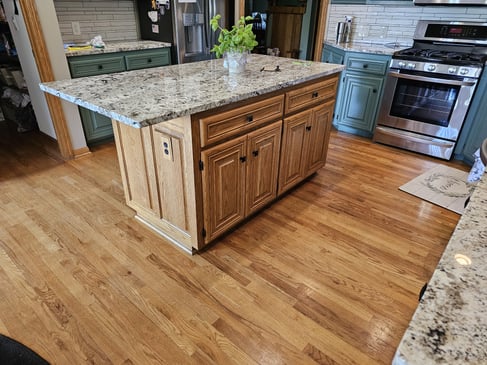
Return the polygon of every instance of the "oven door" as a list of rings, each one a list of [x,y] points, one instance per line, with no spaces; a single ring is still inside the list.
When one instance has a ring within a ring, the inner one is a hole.
[[[384,92],[384,96],[378,119],[378,124],[433,137],[456,141],[467,112],[469,104],[474,92],[478,79],[443,75],[435,75],[419,72],[391,69],[388,73]]]

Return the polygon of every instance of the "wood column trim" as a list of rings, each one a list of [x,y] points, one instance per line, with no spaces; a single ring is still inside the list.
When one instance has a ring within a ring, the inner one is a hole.
[[[319,6],[319,11],[317,25],[315,41],[314,50],[313,60],[321,62],[322,55],[323,45],[326,26],[327,20],[327,12],[328,8],[329,0],[321,0]]]
[[[49,82],[55,80],[50,59],[39,19],[35,0],[18,0],[23,15],[35,60],[39,73],[41,82]],[[49,94],[45,94],[56,134],[58,145],[62,158],[66,160],[74,158],[74,153],[70,136],[61,102],[61,99]]]

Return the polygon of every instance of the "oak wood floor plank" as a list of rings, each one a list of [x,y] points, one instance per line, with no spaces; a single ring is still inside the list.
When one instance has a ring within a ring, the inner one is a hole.
[[[0,154],[0,331],[30,346],[53,364],[276,364],[389,364],[416,306],[419,289],[429,279],[458,220],[458,215],[400,191],[397,187],[438,164],[448,164],[466,171],[467,167],[372,143],[368,140],[334,131],[331,136],[327,165],[306,182],[198,255],[190,257],[133,218],[133,212],[125,203],[114,143],[97,146],[89,156],[65,162],[44,153],[37,143],[29,143],[30,136],[13,134],[0,124]]]

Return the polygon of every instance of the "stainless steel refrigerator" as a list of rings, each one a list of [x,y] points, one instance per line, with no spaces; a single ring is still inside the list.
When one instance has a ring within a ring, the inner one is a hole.
[[[210,51],[217,40],[217,34],[211,30],[209,21],[216,14],[223,15],[220,23],[224,28],[234,24],[234,1],[230,0],[137,0],[137,8],[139,20],[140,35],[142,39],[168,42],[172,44],[172,63],[179,63],[195,62],[215,57]]]

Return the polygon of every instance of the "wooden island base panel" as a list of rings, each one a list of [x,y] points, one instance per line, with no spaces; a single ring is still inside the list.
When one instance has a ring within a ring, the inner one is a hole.
[[[198,251],[246,218],[260,210],[291,188],[321,168],[325,163],[338,79],[336,74],[300,85],[232,104],[142,128],[134,128],[123,123],[112,120],[127,204],[137,212],[136,217],[172,242],[191,254]]]
[[[345,66],[252,54],[245,73],[237,76],[229,75],[221,60],[213,60],[40,84],[42,90],[111,118],[119,160],[127,205],[135,210],[137,218],[189,253],[195,253],[276,199],[322,167],[325,163],[339,74]],[[275,70],[278,65],[280,72],[269,72],[261,70]]]

